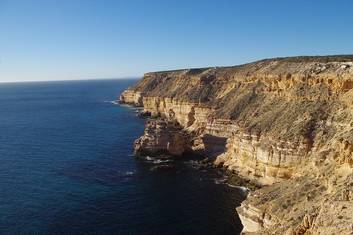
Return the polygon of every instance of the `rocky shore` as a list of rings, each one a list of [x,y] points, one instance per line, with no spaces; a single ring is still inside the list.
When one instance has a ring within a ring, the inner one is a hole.
[[[135,154],[140,155],[169,154],[177,157],[186,153],[206,156],[217,166],[226,168],[230,172],[254,184],[263,186],[251,192],[248,197],[237,210],[244,227],[243,232],[257,234],[353,234],[353,56],[327,56],[323,57],[295,57],[268,59],[238,66],[180,70],[148,73],[134,85],[121,94],[120,102],[143,108],[143,116],[154,117],[147,121],[144,135],[135,141]]]

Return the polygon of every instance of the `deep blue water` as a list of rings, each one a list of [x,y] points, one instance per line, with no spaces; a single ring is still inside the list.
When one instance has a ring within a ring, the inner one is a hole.
[[[193,168],[189,160],[174,162],[175,168],[168,170],[151,170],[154,164],[148,161],[138,160],[132,156],[132,142],[143,133],[144,120],[137,118],[134,109],[106,102],[114,99],[135,80],[102,80],[93,81],[47,82],[0,84],[0,234],[237,234],[242,229],[235,212],[235,207],[239,204],[241,197],[238,189],[215,183],[219,173],[212,170],[202,171]]]

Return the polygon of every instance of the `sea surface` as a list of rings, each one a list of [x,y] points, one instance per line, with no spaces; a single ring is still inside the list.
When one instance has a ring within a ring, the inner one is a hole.
[[[136,117],[136,110],[130,107],[118,105],[113,102],[121,92],[137,80],[99,80],[93,81],[40,82],[28,83],[8,83],[0,84],[0,234],[185,234],[238,234],[241,229],[241,224],[234,209],[244,197],[241,190],[222,183],[222,175],[216,170],[195,170],[195,161],[187,159],[165,163],[161,161],[136,159],[132,154],[133,141],[143,133],[144,120]],[[175,167],[171,169],[155,169],[158,164],[168,164]]]

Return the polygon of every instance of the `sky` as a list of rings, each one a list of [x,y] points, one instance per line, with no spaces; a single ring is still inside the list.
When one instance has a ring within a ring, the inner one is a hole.
[[[0,0],[0,82],[113,78],[141,77],[145,72],[183,68],[234,65],[272,57],[307,55],[353,54],[353,0],[246,0],[99,0],[21,0]]]

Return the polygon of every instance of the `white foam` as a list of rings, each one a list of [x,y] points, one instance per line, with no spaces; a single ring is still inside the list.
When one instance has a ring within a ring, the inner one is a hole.
[[[224,184],[225,183],[227,179],[225,178],[216,178],[218,179],[214,179],[215,184]]]
[[[173,161],[171,159],[167,159],[165,160],[153,158],[149,156],[146,156],[145,159],[147,161],[149,161],[155,164],[165,163]]]
[[[133,171],[128,171],[123,174],[126,176],[130,176],[135,174],[135,172]]]
[[[115,105],[119,105],[119,101],[118,100],[115,100],[111,101],[103,101],[106,103],[110,103]]]
[[[242,186],[233,185],[228,183],[225,184],[229,186],[229,187],[236,188],[241,188]]]
[[[249,193],[250,191],[250,189],[246,187],[242,186],[233,185],[228,183],[225,184],[229,186],[229,187],[241,189],[240,190],[245,193]]]
[[[154,160],[153,163],[157,164],[169,162],[172,160],[164,160],[156,159],[158,160]]]

